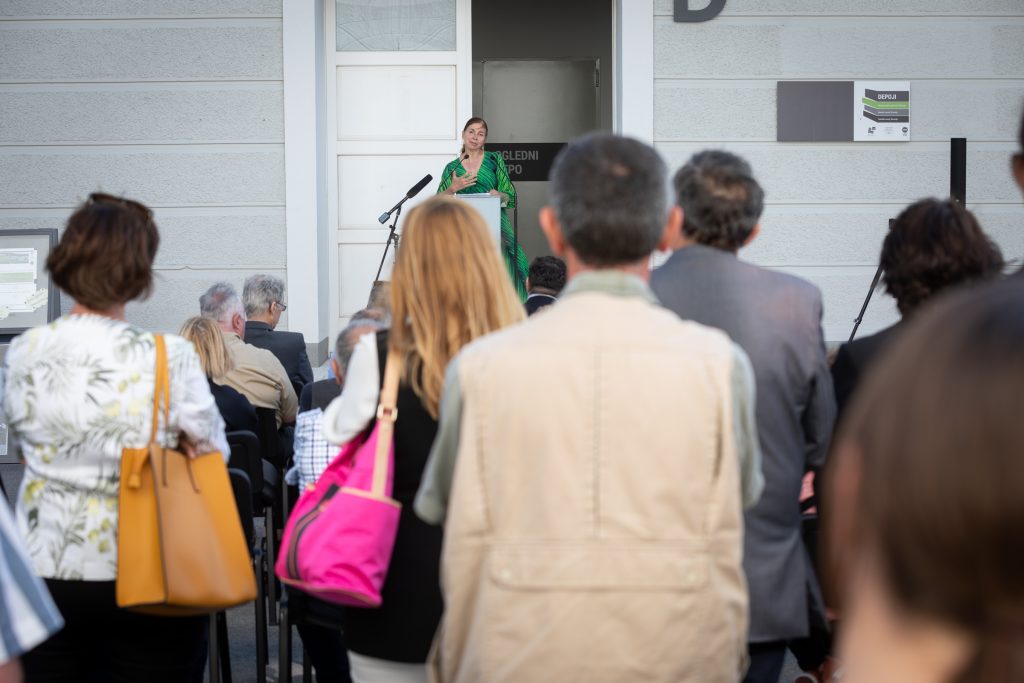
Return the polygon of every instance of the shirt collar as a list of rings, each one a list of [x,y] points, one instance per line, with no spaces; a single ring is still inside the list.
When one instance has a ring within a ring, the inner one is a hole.
[[[659,302],[646,282],[638,276],[615,269],[603,269],[583,272],[573,277],[562,292],[562,297],[585,292],[594,292],[626,297],[638,297],[655,304]]]

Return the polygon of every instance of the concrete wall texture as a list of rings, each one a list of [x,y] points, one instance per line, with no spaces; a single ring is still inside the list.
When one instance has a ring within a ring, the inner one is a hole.
[[[727,149],[748,158],[765,189],[767,204],[760,237],[740,254],[743,258],[809,279],[822,289],[825,300],[825,331],[828,341],[845,341],[871,281],[888,221],[907,204],[923,197],[949,195],[949,137],[968,137],[968,205],[1011,260],[1024,256],[1024,203],[1009,175],[1009,156],[1014,148],[1024,97],[1024,3],[1019,0],[860,0],[852,3],[833,0],[729,0],[718,18],[699,24],[674,23],[671,0],[655,0],[654,39],[655,73],[655,144],[675,170],[696,150],[712,147]],[[783,80],[872,80],[909,80],[911,84],[911,143],[775,143],[776,81]],[[898,317],[892,299],[877,291],[860,334],[884,327]]]
[[[157,259],[157,286],[150,300],[128,306],[128,320],[151,329],[174,332],[185,318],[198,313],[198,296],[216,279],[226,279],[238,285],[252,272],[285,273],[284,145],[281,23],[281,0],[144,0],[6,0],[0,4],[0,229],[61,227],[73,208],[95,190],[140,200],[154,208],[163,241]]]

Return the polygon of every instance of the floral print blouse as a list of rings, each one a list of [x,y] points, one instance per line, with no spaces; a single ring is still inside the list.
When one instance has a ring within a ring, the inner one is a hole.
[[[31,329],[13,341],[4,359],[3,408],[13,437],[17,439],[26,467],[17,502],[17,521],[35,570],[41,577],[70,580],[114,580],[116,576],[119,469],[122,449],[146,447],[150,437],[155,373],[155,335],[122,321],[94,315],[68,315],[46,326]],[[229,454],[223,424],[193,346],[180,337],[165,334],[170,382],[169,429],[161,423],[157,439],[166,446],[176,447],[179,432],[185,432],[201,452],[215,450]]]

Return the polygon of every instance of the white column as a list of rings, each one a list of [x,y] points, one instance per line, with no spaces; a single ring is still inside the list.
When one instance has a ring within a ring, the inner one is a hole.
[[[616,132],[634,137],[649,143],[654,142],[654,0],[616,0],[615,10],[616,16],[615,56],[617,60],[616,115]]]

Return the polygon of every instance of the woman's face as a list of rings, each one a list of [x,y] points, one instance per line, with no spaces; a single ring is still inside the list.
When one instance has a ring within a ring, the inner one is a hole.
[[[480,122],[472,124],[465,129],[462,135],[464,146],[467,152],[480,150],[483,146],[485,142],[487,134],[486,126]]]

